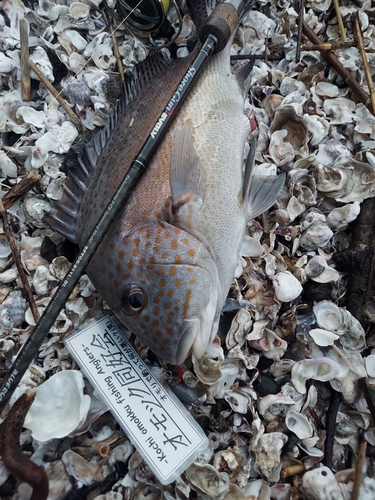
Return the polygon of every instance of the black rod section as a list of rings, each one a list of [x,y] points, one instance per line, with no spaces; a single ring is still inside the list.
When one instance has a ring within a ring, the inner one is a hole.
[[[213,35],[209,35],[203,44],[196,58],[185,74],[178,86],[142,147],[139,154],[133,161],[127,173],[118,189],[109,203],[90,237],[74,261],[70,270],[65,277],[47,306],[34,330],[23,346],[4,379],[3,383],[0,388],[0,412],[3,410],[30,364],[36,356],[44,339],[49,332],[64,305],[68,299],[80,277],[97,249],[118,211],[122,207],[133,190],[137,182],[186,97],[194,84],[199,73],[210,56],[215,50],[217,39]]]

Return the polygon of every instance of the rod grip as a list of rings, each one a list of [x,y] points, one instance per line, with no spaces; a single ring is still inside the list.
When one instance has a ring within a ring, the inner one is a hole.
[[[214,51],[216,53],[222,51],[228,42],[233,32],[237,27],[239,19],[238,13],[235,7],[228,3],[221,3],[215,7],[204,26],[199,30],[199,36],[202,42],[207,39],[208,35],[212,35],[218,40]]]

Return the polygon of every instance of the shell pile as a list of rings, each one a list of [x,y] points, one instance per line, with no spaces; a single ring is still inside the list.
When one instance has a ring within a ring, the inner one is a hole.
[[[277,202],[269,212],[250,222],[231,290],[224,309],[218,336],[201,360],[188,358],[175,391],[210,438],[207,450],[172,484],[162,487],[82,375],[62,343],[64,335],[109,313],[86,275],[82,276],[52,329],[11,400],[11,405],[25,390],[38,388],[37,397],[27,416],[20,443],[34,461],[44,467],[49,478],[49,500],[68,498],[69,493],[81,489],[81,498],[177,500],[196,499],[242,500],[349,499],[359,474],[360,498],[373,498],[375,489],[374,466],[375,428],[369,402],[375,378],[374,327],[361,324],[347,308],[348,270],[335,266],[335,255],[349,249],[353,239],[353,227],[365,200],[375,195],[375,116],[354,95],[317,51],[302,51],[297,63],[297,5],[287,0],[259,0],[243,19],[232,48],[233,55],[257,54],[246,111],[257,139],[256,175],[272,175],[279,171],[287,171],[287,182]],[[20,19],[28,20],[30,58],[61,93],[89,134],[105,124],[119,94],[120,82],[110,29],[116,28],[115,37],[125,73],[146,57],[149,49],[127,31],[113,12],[115,1],[87,0],[77,1],[41,0],[37,1],[3,0],[0,4],[0,171],[2,196],[31,172],[41,174],[40,182],[9,210],[9,220],[38,310],[42,312],[74,259],[74,248],[44,224],[42,218],[54,199],[59,199],[69,163],[79,149],[79,129],[31,71],[31,101],[21,100]],[[9,245],[0,225],[0,375],[4,375],[35,325]],[[325,41],[334,42],[341,37],[332,0],[306,0],[304,19],[316,33],[325,33]],[[349,21],[351,12],[358,12],[370,67],[375,71],[375,9],[368,0],[360,7],[345,0],[340,7],[342,17]],[[369,91],[357,46],[336,49],[338,59],[365,90]],[[28,485],[15,478],[0,460],[0,497],[26,498]],[[179,2],[185,13],[176,55],[163,48],[165,57],[185,56],[195,29],[183,2]],[[362,469],[355,471],[361,441],[368,443]],[[156,362],[145,346],[136,340],[135,345],[146,363]],[[162,366],[172,385],[177,379],[170,366]],[[48,422],[52,418],[60,423],[53,430]]]

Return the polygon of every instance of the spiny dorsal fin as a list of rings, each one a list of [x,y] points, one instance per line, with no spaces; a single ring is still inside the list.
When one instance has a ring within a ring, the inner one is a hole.
[[[78,243],[80,236],[77,229],[77,217],[82,201],[87,192],[97,166],[100,157],[106,145],[118,122],[120,117],[124,115],[126,108],[130,103],[146,86],[150,85],[159,74],[171,67],[173,63],[167,61],[158,53],[151,53],[149,57],[135,68],[132,74],[126,79],[122,89],[122,93],[105,127],[95,133],[84,147],[78,160],[78,164],[71,170],[63,188],[63,195],[54,205],[50,213],[45,215],[45,221],[54,229],[73,242]],[[130,114],[129,123],[132,118]]]

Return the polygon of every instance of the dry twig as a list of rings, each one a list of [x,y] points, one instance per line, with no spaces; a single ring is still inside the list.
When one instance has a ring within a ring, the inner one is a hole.
[[[304,465],[302,464],[295,464],[297,465],[292,465],[285,468],[281,470],[280,475],[280,479],[285,479],[291,477],[295,475],[304,473],[306,469]]]
[[[363,103],[371,112],[371,103],[369,97],[366,93],[358,83],[354,77],[342,64],[338,59],[336,55],[331,51],[320,50],[321,54],[327,61],[337,72],[341,77],[347,84],[353,92],[359,101]],[[303,22],[303,32],[307,37],[313,44],[317,45],[321,44],[321,40],[315,33],[307,24],[306,22]]]
[[[360,487],[362,480],[362,475],[363,465],[365,460],[367,447],[367,442],[363,441],[360,445],[358,453],[357,458],[353,488],[352,493],[351,500],[358,500],[359,498]]]
[[[30,101],[31,84],[30,80],[29,57],[29,45],[28,43],[29,27],[28,23],[26,19],[20,19],[19,23],[20,29],[20,46],[21,78],[21,95],[23,101]]]
[[[304,0],[299,0],[299,4],[298,25],[297,45],[296,50],[296,59],[295,57],[296,62],[299,62],[301,50],[302,33],[303,27]]]
[[[4,207],[2,199],[0,199],[0,213],[2,217],[3,221],[4,232],[8,240],[12,253],[14,260],[15,261],[22,284],[25,291],[26,297],[33,315],[35,322],[38,322],[40,316],[34,300],[32,292],[25,272],[19,257],[18,251],[13,238],[9,225],[5,208]]]
[[[338,0],[333,0],[334,5],[335,9],[340,32],[341,38],[343,42],[347,42],[346,30],[344,25],[343,22],[339,6]]]
[[[326,414],[326,436],[324,450],[324,463],[328,468],[332,469],[333,452],[334,432],[336,422],[337,414],[341,399],[340,393],[335,390],[333,396],[331,399],[330,404],[328,410]]]
[[[111,36],[113,47],[114,55],[116,59],[118,71],[119,71],[122,83],[124,83],[125,78],[124,77],[124,71],[122,63],[121,55],[120,55],[116,37],[115,30],[114,30],[112,22],[109,24]]]
[[[346,42],[334,41],[331,43],[323,43],[316,45],[303,45],[301,46],[301,50],[306,51],[327,50],[333,50],[347,48],[352,47],[357,45],[353,42]]]
[[[82,132],[86,130],[80,120],[65,100],[49,81],[41,70],[37,66],[32,60],[29,60],[29,64],[30,68],[38,77],[43,84],[47,89],[59,103],[69,116],[71,120],[78,129]]]
[[[25,194],[31,190],[39,181],[41,177],[39,174],[32,172],[26,176],[18,183],[15,185],[3,196],[2,200],[5,210],[7,210],[19,199]]]
[[[2,460],[11,473],[21,481],[27,483],[34,489],[30,500],[47,500],[49,489],[49,484],[47,475],[43,466],[36,465],[26,454],[24,454],[20,445],[20,435],[26,415],[35,397],[36,393],[32,393],[31,391],[27,391],[15,402],[10,410],[8,415],[1,425],[1,431],[0,448]]]
[[[358,48],[360,52],[367,82],[369,91],[373,114],[375,114],[375,92],[374,85],[369,65],[365,49],[364,44],[362,33],[359,20],[358,12],[353,13],[354,27],[355,36],[358,44]]]

